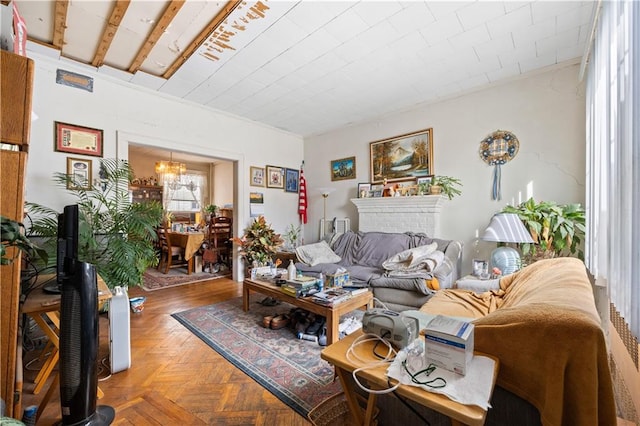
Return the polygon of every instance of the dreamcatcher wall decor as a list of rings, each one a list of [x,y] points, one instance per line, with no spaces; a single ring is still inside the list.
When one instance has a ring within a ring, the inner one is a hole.
[[[501,200],[501,166],[505,164],[514,158],[518,152],[519,148],[519,142],[516,136],[512,132],[501,130],[497,130],[486,137],[481,141],[479,152],[481,159],[489,165],[494,166],[493,182],[492,187],[492,200]]]

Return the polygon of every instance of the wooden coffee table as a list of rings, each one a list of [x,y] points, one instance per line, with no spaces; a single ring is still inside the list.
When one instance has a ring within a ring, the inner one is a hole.
[[[244,311],[249,311],[249,296],[251,291],[263,294],[288,303],[292,305],[323,316],[326,318],[327,337],[327,344],[329,345],[339,340],[339,331],[338,329],[340,316],[360,308],[368,309],[373,307],[373,297],[370,291],[358,294],[332,307],[323,306],[313,302],[310,297],[297,298],[282,292],[280,288],[270,282],[257,279],[245,279],[243,282],[243,307]]]

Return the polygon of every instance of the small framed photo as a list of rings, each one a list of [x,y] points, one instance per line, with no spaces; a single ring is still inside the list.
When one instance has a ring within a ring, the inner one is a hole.
[[[355,179],[356,175],[356,157],[355,156],[331,161],[331,180],[334,181],[350,179]]]
[[[267,188],[277,188],[284,189],[284,182],[283,175],[284,171],[282,167],[266,165],[266,177],[267,179],[266,184]]]
[[[67,189],[72,190],[87,190],[91,189],[92,165],[92,160],[67,157]]]
[[[264,187],[265,185],[265,168],[251,166],[250,169],[250,185],[253,186]]]
[[[428,186],[430,185],[432,181],[434,176],[432,175],[431,175],[424,177],[420,177],[416,179],[416,184],[421,185],[421,184],[425,184]]]
[[[383,196],[383,190],[381,189],[370,190],[371,197],[377,198]]]
[[[369,183],[359,183],[358,186],[358,198],[365,198],[369,197],[369,194],[371,190],[371,184]]]
[[[69,124],[55,121],[55,151],[91,156],[103,157],[103,130]]]
[[[483,279],[489,279],[488,265],[488,261],[484,260],[477,259],[473,259],[472,270],[473,275],[478,278]]]
[[[299,170],[286,168],[285,171],[285,191],[288,192],[297,193],[299,189]]]

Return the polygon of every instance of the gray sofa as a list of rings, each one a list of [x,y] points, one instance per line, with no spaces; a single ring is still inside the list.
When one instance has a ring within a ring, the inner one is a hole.
[[[387,308],[397,311],[420,308],[434,292],[427,287],[426,281],[434,277],[436,278],[440,288],[451,288],[459,277],[461,264],[462,243],[457,241],[432,238],[422,233],[409,233],[357,232],[348,231],[330,238],[329,247],[341,259],[332,263],[319,263],[309,262],[301,253],[305,247],[299,248],[296,268],[306,275],[333,274],[340,268],[347,269],[352,282],[365,284],[372,288],[375,298],[382,302]],[[433,269],[413,270],[395,274],[382,267],[384,263],[400,253],[434,244],[438,245],[436,250],[442,253],[432,265]],[[299,260],[307,260],[306,264]]]

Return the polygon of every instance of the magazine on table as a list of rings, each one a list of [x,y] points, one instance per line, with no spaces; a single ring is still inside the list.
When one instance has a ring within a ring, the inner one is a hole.
[[[312,300],[316,303],[321,304],[327,306],[331,306],[342,302],[352,297],[351,291],[338,287],[334,287],[316,293],[312,296]]]

